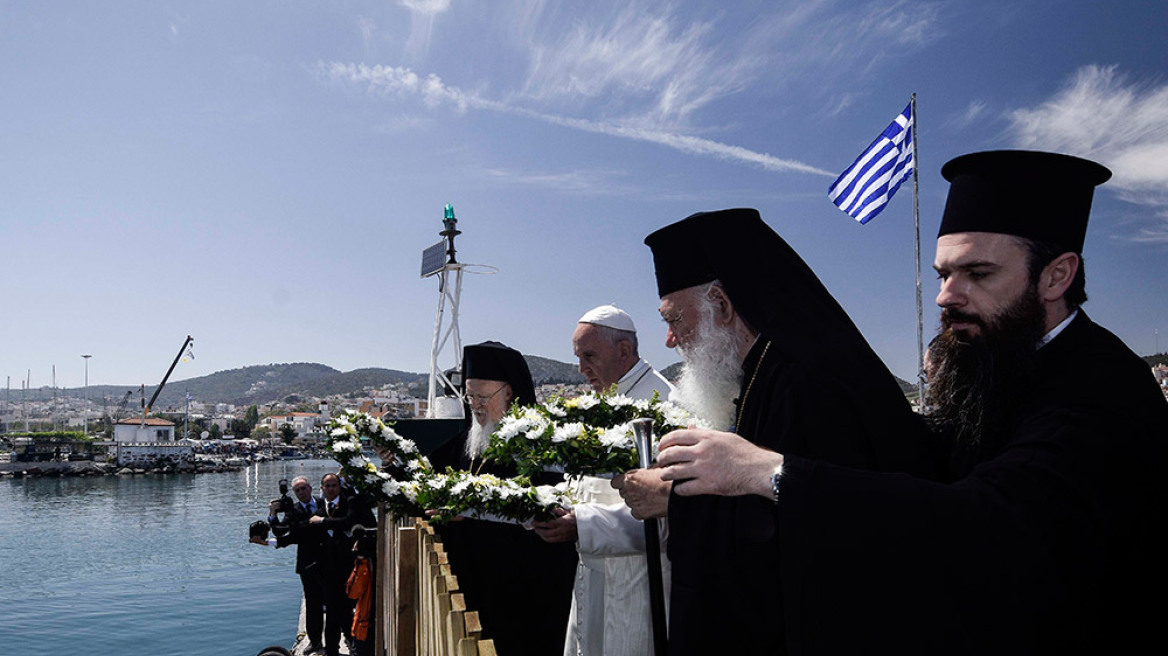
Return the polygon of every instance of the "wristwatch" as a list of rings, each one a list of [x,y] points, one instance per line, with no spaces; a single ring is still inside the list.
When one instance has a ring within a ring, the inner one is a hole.
[[[775,469],[771,475],[771,481],[772,501],[777,504],[779,500],[779,491],[780,479],[782,475],[783,469],[782,465],[780,463]]]

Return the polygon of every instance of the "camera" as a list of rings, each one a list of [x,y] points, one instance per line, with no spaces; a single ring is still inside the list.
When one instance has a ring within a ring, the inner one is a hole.
[[[268,539],[270,525],[265,521],[260,520],[252,523],[249,528],[249,538],[255,538],[257,537],[265,541]]]
[[[288,493],[289,488],[287,479],[280,479],[278,484],[279,490],[281,496],[276,500],[279,505],[278,513],[284,513],[284,524],[287,520],[287,514],[293,510],[293,502]]]
[[[288,479],[280,479],[280,496],[271,501],[277,504],[277,510],[271,514],[277,519],[270,524],[266,522],[253,522],[249,531],[249,538],[259,535],[259,525],[263,523],[263,535],[258,537],[267,538],[267,531],[271,530],[276,536],[283,536],[288,530],[288,520],[293,508],[292,496],[288,496]]]
[[[354,550],[360,555],[368,557],[376,556],[378,536],[376,527],[367,528],[360,524],[356,524],[349,530],[348,535],[354,539]]]

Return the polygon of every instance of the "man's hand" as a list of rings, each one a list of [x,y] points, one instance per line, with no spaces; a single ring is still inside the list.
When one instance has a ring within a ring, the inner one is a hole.
[[[437,517],[445,519],[448,522],[462,521],[466,519],[466,517],[459,515],[450,515],[443,510],[430,509],[425,511],[426,518],[432,518]]]
[[[274,518],[281,509],[281,503],[279,499],[277,499],[270,502],[269,509],[269,516]]]
[[[674,491],[682,496],[701,495],[741,496],[753,494],[772,499],[771,476],[784,459],[781,454],[759,447],[736,434],[709,430],[688,429],[671,432],[660,442],[658,463],[663,469],[662,480],[674,481]]]
[[[634,518],[641,520],[663,517],[667,514],[670,484],[662,479],[662,470],[656,467],[649,469],[635,469],[614,477],[610,485],[618,490],[625,503],[631,510]]]
[[[578,536],[576,518],[574,511],[556,507],[553,511],[557,516],[554,520],[532,522],[532,529],[546,542],[551,543],[576,542]]]
[[[318,524],[322,522],[324,518],[318,515],[313,515],[308,521],[308,523],[313,525]]]
[[[264,538],[257,536],[250,536],[249,542],[260,545],[267,546],[268,542]]]

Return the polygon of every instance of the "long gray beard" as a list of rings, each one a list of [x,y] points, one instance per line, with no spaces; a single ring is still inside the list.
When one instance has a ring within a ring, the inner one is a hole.
[[[493,432],[497,429],[498,422],[494,422],[483,425],[473,420],[466,442],[465,451],[468,458],[473,459],[480,457],[485,449]]]
[[[708,313],[702,304],[702,314],[693,343],[687,347],[676,347],[683,359],[683,369],[677,385],[678,402],[684,407],[717,428],[725,428],[733,425],[735,407],[733,401],[739,393],[742,375],[739,347],[733,332],[718,328],[714,323],[712,307]]]

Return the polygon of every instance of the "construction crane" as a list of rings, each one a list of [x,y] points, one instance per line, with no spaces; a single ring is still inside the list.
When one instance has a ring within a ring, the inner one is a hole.
[[[117,424],[120,419],[124,416],[129,401],[133,394],[133,390],[126,391],[121,400],[117,405],[111,419],[111,424]]]
[[[193,337],[188,335],[178,353],[151,398],[149,402],[144,404],[141,424],[141,428],[145,428],[147,418],[152,407],[163,389],[175,367],[184,354],[193,343]]]

